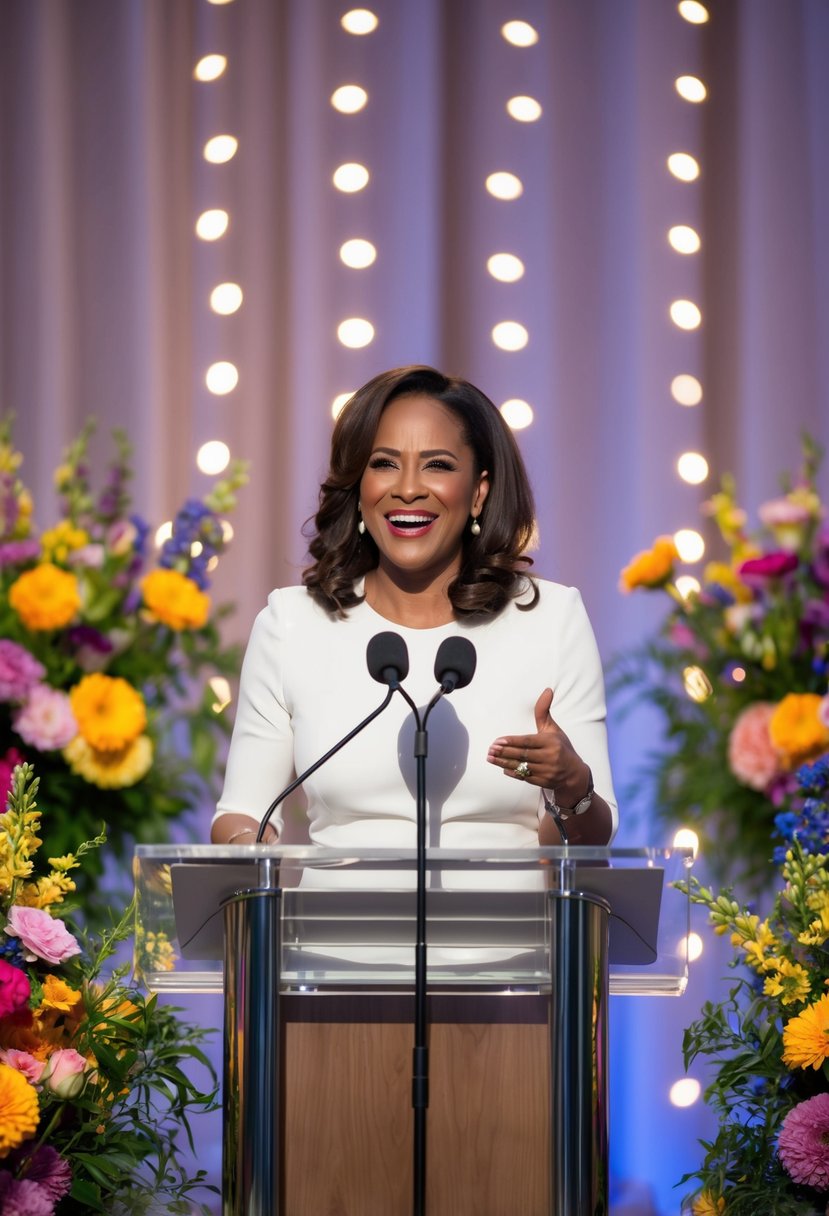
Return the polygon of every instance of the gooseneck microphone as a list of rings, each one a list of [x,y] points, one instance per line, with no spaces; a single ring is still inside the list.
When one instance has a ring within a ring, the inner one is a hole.
[[[414,706],[416,728],[414,752],[416,762],[417,792],[416,925],[415,960],[415,1015],[412,1088],[412,1102],[414,1122],[413,1155],[413,1216],[424,1216],[426,1187],[426,1113],[429,1101],[429,1067],[427,1037],[426,858],[426,759],[428,752],[427,720],[432,710],[442,697],[469,684],[476,669],[476,652],[472,643],[465,637],[450,637],[441,642],[436,656],[434,672],[439,688],[429,703],[422,717]]]
[[[409,668],[407,647],[402,637],[394,632],[386,631],[371,638],[367,647],[366,659],[369,672],[373,679],[388,686],[388,692],[382,703],[345,736],[277,795],[261,819],[255,842],[260,844],[266,828],[273,813],[284,799],[377,717],[387,707],[396,691],[405,692],[400,686],[400,681],[406,677]]]

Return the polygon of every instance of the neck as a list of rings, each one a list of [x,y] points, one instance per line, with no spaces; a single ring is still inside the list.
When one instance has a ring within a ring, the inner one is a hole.
[[[433,583],[425,586],[404,585],[389,578],[382,569],[378,568],[365,575],[365,598],[371,608],[389,621],[410,628],[429,628],[447,624],[456,618],[446,591],[446,587],[451,578],[440,584]]]

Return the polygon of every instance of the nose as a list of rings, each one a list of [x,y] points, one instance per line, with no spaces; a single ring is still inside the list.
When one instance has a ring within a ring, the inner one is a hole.
[[[424,486],[420,474],[420,466],[418,460],[410,461],[404,459],[401,463],[392,490],[392,495],[408,503],[427,496],[428,492]]]

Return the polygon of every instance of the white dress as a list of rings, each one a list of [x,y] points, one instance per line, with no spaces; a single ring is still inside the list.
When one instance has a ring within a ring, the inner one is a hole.
[[[499,615],[476,624],[459,621],[428,629],[403,628],[380,616],[364,602],[348,611],[347,619],[332,619],[301,586],[274,591],[254,625],[245,658],[224,787],[215,817],[232,811],[258,820],[278,793],[382,701],[385,689],[367,674],[366,647],[373,635],[389,629],[401,635],[408,648],[410,669],[404,685],[418,706],[425,706],[435,691],[434,660],[441,641],[456,634],[469,638],[477,651],[477,669],[470,684],[441,700],[429,719],[427,846],[456,849],[536,847],[540,813],[539,788],[507,777],[486,759],[489,745],[500,736],[535,732],[534,704],[546,686],[555,690],[551,714],[593,773],[595,789],[617,815],[607,750],[603,677],[595,639],[578,590],[537,579],[541,597],[533,610],[521,611],[513,600]],[[305,783],[311,841],[321,845],[348,848],[415,848],[415,796],[414,725],[409,708],[398,694],[384,712]],[[281,832],[282,821],[275,815],[272,821]]]

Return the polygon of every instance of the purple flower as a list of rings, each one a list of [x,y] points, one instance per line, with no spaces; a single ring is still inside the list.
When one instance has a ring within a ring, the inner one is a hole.
[[[78,730],[68,695],[45,684],[41,684],[32,689],[25,703],[17,710],[12,721],[13,728],[27,744],[41,751],[61,750],[74,738]]]
[[[48,1145],[42,1145],[29,1156],[25,1154],[14,1154],[20,1159],[27,1159],[25,1173],[26,1178],[35,1183],[56,1203],[67,1194],[71,1186],[71,1166],[55,1149]]]
[[[55,1202],[47,1190],[28,1178],[20,1180],[16,1179],[6,1170],[1,1170],[0,1175],[0,1199],[2,1216],[53,1216],[55,1209]]]
[[[795,1184],[809,1186],[821,1191],[829,1190],[829,1093],[820,1093],[814,1097],[801,1102],[788,1113],[783,1121],[778,1142],[778,1154],[781,1162]]]
[[[91,626],[85,625],[79,625],[69,629],[66,634],[67,641],[74,647],[89,649],[104,655],[110,654],[114,648],[111,640],[98,630]]]
[[[10,565],[22,564],[37,559],[40,555],[40,542],[36,540],[19,540],[0,544],[0,568]]]
[[[23,647],[8,639],[0,638],[0,701],[22,701],[32,688],[46,675],[45,668]]]

